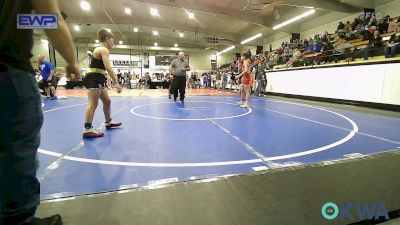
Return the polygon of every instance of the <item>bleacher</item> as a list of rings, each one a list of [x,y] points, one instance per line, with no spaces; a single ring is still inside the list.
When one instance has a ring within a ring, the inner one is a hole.
[[[334,34],[329,35],[330,42],[333,46],[338,45],[341,40],[346,39],[346,44],[350,46],[351,44],[351,47],[340,49],[335,48],[335,49],[322,52],[318,52],[304,53],[303,59],[296,62],[292,67],[288,67],[285,65],[288,60],[287,57],[280,56],[279,64],[274,66],[272,70],[283,70],[304,68],[333,66],[338,65],[366,63],[379,63],[387,61],[393,61],[400,60],[400,56],[399,52],[395,57],[391,58],[387,58],[382,54],[371,56],[369,56],[368,60],[363,60],[362,54],[366,51],[376,51],[376,49],[370,50],[368,48],[370,40],[365,40],[363,35],[358,35],[357,37],[349,38],[351,36],[344,36],[347,34],[340,34],[337,32]],[[397,33],[395,32],[379,34],[382,39],[382,53],[384,48],[389,45],[389,37],[396,35],[400,35],[400,24],[398,23]],[[330,59],[323,62],[325,63],[319,64],[313,63],[309,66],[309,62],[314,62],[317,57],[325,59]],[[346,55],[349,59],[331,60],[336,57],[338,58],[342,55]],[[335,50],[342,50],[346,48],[346,53],[341,53]],[[364,32],[369,32],[367,28]],[[321,35],[315,35],[317,36],[321,37]],[[307,46],[305,44],[304,48]],[[277,52],[279,50],[274,50]],[[376,30],[378,29],[376,26]]]

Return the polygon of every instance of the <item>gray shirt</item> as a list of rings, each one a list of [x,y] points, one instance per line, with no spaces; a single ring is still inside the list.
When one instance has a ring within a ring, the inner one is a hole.
[[[173,71],[173,75],[177,77],[185,77],[187,76],[186,71],[183,71],[180,69],[185,68],[190,68],[189,64],[188,62],[184,60],[185,61],[181,61],[178,59],[174,59],[171,63],[170,65]]]

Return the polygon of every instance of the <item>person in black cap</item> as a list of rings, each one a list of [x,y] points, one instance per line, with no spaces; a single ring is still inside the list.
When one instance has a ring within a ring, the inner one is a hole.
[[[37,14],[58,14],[58,28],[45,30],[50,41],[67,62],[66,71],[68,77],[75,80],[80,74],[75,49],[70,32],[59,11],[57,1],[49,0],[2,0],[0,4],[0,53],[0,122],[1,126],[0,133],[0,225],[62,225],[61,215],[54,215],[48,218],[42,219],[34,217],[40,198],[40,185],[36,175],[37,163],[36,156],[40,141],[40,131],[43,121],[41,98],[30,61],[33,44],[33,29],[17,29],[17,14],[29,14],[34,9]]]

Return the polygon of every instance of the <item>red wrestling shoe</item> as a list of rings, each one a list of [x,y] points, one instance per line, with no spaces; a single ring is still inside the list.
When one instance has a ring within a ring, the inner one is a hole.
[[[103,137],[104,135],[104,133],[102,132],[96,131],[92,128],[90,129],[85,129],[82,136],[83,136],[83,139],[94,138]]]

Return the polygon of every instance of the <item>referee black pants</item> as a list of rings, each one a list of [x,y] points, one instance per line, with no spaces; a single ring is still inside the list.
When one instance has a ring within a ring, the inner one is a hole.
[[[174,99],[177,99],[178,95],[178,90],[179,92],[181,102],[182,101],[184,100],[185,96],[186,80],[186,77],[180,77],[174,76],[173,80],[172,81],[172,92],[174,96]]]

